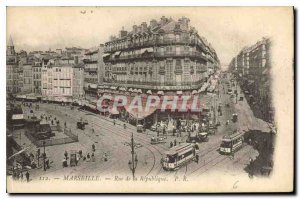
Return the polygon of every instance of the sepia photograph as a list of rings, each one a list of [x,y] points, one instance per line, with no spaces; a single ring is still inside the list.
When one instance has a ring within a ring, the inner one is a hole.
[[[7,6],[6,11],[6,180],[8,193],[215,193],[294,192],[294,7],[288,7],[67,7],[29,7]]]

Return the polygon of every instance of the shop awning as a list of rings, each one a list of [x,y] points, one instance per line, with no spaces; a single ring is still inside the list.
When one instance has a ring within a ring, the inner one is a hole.
[[[197,92],[199,91],[194,90],[192,91],[192,95],[199,93]]]
[[[158,91],[157,94],[160,95],[164,95],[164,92],[162,91]]]
[[[110,54],[108,53],[106,53],[101,56],[104,58],[110,56]]]
[[[138,88],[137,93],[142,93],[142,91],[143,90],[139,89]]]
[[[131,92],[134,90],[131,88],[129,88],[128,91]]]
[[[178,95],[182,95],[183,93],[183,91],[177,91],[176,94]]]
[[[152,92],[153,91],[149,90],[145,93],[150,94],[152,94]]]
[[[16,98],[22,99],[26,99],[26,95],[17,95]]]
[[[198,93],[204,92],[207,88],[209,84],[208,84],[206,81],[198,91]]]
[[[110,109],[110,112],[109,110],[110,114],[114,115],[118,115],[119,113],[119,111],[117,109],[114,108]]]
[[[115,90],[116,90],[117,87],[113,86],[111,86],[110,89]]]
[[[141,50],[141,54],[145,53],[146,52],[153,52],[153,48],[144,48],[142,49]]]
[[[94,89],[96,89],[97,88],[97,84],[90,84],[90,87]]]
[[[122,91],[126,91],[126,88],[122,87],[120,87],[119,90]]]
[[[119,56],[121,53],[121,51],[118,51],[114,53],[114,56]]]

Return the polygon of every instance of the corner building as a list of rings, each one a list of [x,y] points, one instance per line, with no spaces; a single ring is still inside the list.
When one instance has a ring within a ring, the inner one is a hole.
[[[161,91],[188,91],[200,88],[210,75],[214,73],[219,67],[219,60],[215,51],[211,45],[204,38],[199,35],[196,29],[189,24],[190,20],[184,16],[176,21],[171,18],[167,18],[163,16],[159,21],[152,19],[149,26],[145,21],[140,26],[134,25],[131,31],[126,31],[122,29],[118,37],[111,36],[110,41],[105,42],[103,59],[105,66],[103,81],[105,85],[114,87],[136,88],[141,89],[144,94],[149,90],[153,93]]]

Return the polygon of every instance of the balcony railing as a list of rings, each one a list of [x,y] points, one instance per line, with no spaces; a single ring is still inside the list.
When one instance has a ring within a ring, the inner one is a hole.
[[[97,68],[85,68],[84,71],[87,72],[97,72]]]
[[[116,86],[120,86],[125,87],[123,86],[130,87],[142,88],[149,89],[163,89],[163,87],[171,88],[173,87],[176,89],[195,89],[201,87],[204,81],[204,78],[203,80],[192,82],[185,82],[167,81],[163,82],[147,81],[128,81],[130,80],[124,81],[120,81],[104,80],[104,84]]]
[[[207,61],[207,58],[201,52],[189,51],[183,51],[179,52],[171,51],[168,51],[164,52],[159,52],[149,53],[130,55],[125,55],[118,57],[112,57],[106,60],[107,61],[122,61],[132,59],[145,59],[150,58],[148,59],[155,58],[170,58],[168,57],[177,58],[181,58],[188,57],[201,59]]]
[[[96,63],[99,61],[96,59],[83,59],[83,61],[85,64],[89,64]]]
[[[176,39],[166,38],[162,39],[156,38],[156,39],[144,41],[136,42],[131,42],[121,46],[117,46],[109,47],[108,46],[104,47],[104,52],[107,53],[116,51],[121,50],[125,50],[132,49],[140,47],[145,47],[155,46],[160,45],[158,46],[167,45],[173,45],[171,44],[178,45],[198,45],[202,48],[204,47],[203,44],[196,39],[184,38]]]

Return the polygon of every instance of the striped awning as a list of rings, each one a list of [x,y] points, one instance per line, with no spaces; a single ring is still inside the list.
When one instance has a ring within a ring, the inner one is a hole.
[[[119,56],[121,53],[121,51],[118,51],[114,53],[114,56]]]
[[[197,92],[199,91],[194,90],[192,91],[192,95],[199,93]]]
[[[164,92],[162,91],[158,91],[157,94],[160,95],[164,95]]]
[[[183,91],[177,91],[176,94],[178,95],[182,95],[183,93]]]

